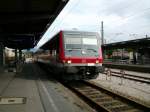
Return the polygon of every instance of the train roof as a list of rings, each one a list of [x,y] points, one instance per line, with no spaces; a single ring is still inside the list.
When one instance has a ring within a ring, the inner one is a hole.
[[[50,41],[55,38],[53,38],[54,37],[55,37],[60,34],[60,32],[67,34],[81,34],[94,35],[99,35],[98,32],[92,32],[86,31],[82,31],[68,30],[60,30],[60,31],[56,33],[53,37],[43,45],[40,47],[41,49],[48,50],[50,45]]]
[[[70,30],[62,30],[62,32],[69,34],[88,34],[89,35],[98,34],[98,32],[94,32],[86,31],[82,31]]]

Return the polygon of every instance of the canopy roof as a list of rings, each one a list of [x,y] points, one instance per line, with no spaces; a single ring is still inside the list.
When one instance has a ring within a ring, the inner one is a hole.
[[[33,48],[38,41],[39,41],[40,37],[51,24],[61,11],[68,1],[69,0],[2,0],[0,4],[0,41],[1,41],[5,44],[3,45],[12,48],[24,49]]]

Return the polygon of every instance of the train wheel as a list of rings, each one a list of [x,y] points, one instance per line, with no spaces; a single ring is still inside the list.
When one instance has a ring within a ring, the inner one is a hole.
[[[92,72],[91,70],[89,75],[90,79],[96,79],[97,78],[99,74],[96,70],[92,70]]]

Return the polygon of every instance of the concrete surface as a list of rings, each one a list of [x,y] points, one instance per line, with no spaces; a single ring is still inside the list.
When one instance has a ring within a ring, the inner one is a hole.
[[[126,69],[127,70],[140,72],[145,73],[150,73],[150,65],[142,65],[134,64],[136,65],[132,64],[122,64],[108,63],[104,63],[103,65],[108,68],[113,68],[122,69]]]
[[[9,72],[0,73],[0,96],[5,97],[24,97],[27,99],[25,104],[10,104],[0,105],[0,112],[89,112],[94,111],[91,109],[85,104],[77,98],[75,96],[71,95],[67,89],[65,91],[64,89],[60,84],[53,80],[49,80],[43,71],[35,65],[30,63],[31,64],[25,64],[23,68],[22,72],[17,74],[12,72],[13,73]]]
[[[125,73],[137,76],[140,76],[150,78],[150,73],[145,73],[137,72],[125,70],[124,69]],[[119,69],[111,69],[112,71],[119,72],[121,70]]]

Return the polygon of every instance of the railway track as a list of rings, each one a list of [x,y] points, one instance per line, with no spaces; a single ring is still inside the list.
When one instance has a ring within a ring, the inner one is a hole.
[[[122,96],[111,92],[100,87],[93,83],[86,81],[80,81],[76,82],[66,83],[64,85],[66,86],[74,92],[80,97],[88,104],[97,111],[103,112],[150,112],[150,108],[142,104],[140,104],[130,99],[126,98]]]
[[[111,69],[110,73],[111,71],[111,75],[109,76],[121,77],[119,78],[123,77],[122,78],[136,81],[144,83],[150,84],[150,78],[148,77],[139,76],[130,74],[128,74],[124,72],[124,74],[123,74],[120,72],[112,71]],[[107,71],[105,71],[104,74],[107,75]]]

